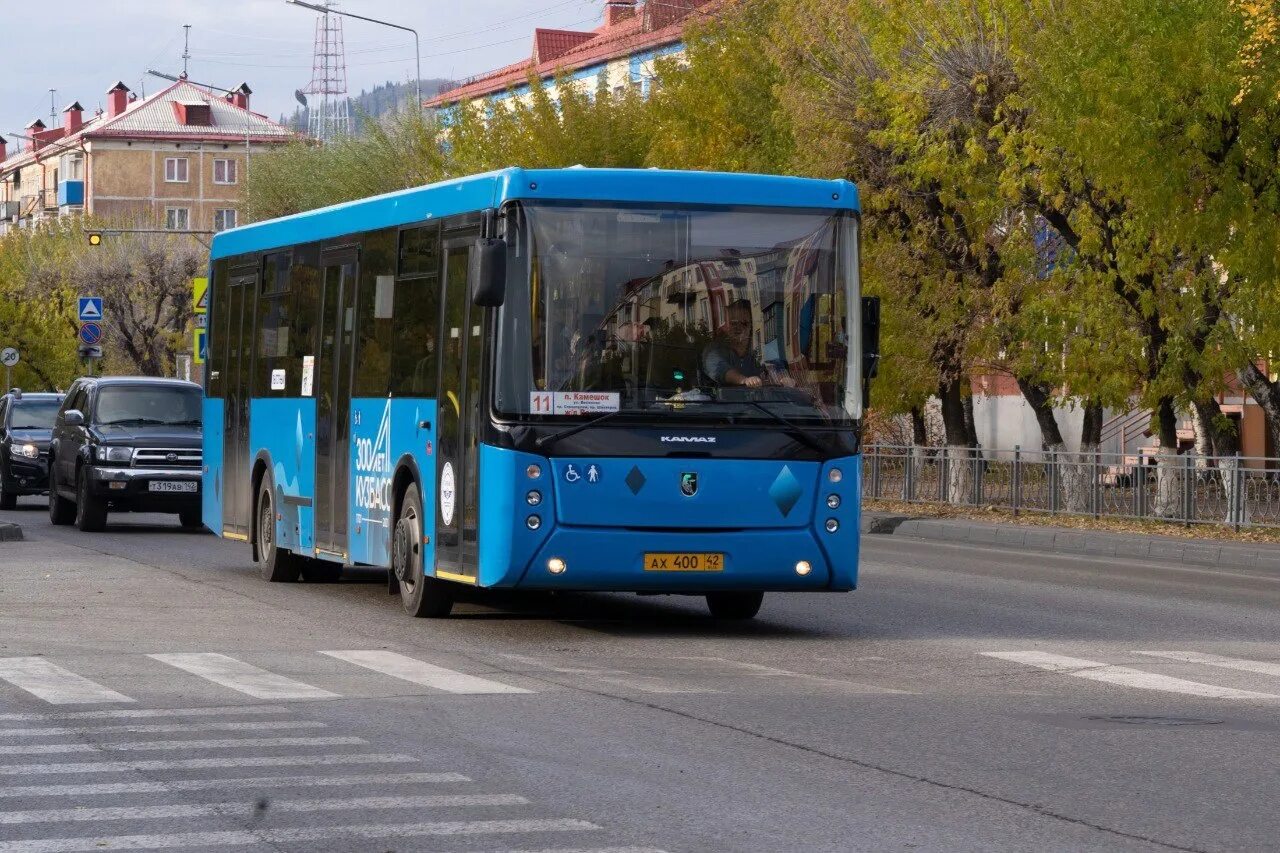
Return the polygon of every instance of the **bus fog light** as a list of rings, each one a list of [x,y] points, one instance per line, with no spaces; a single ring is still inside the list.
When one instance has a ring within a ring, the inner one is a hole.
[[[838,483],[842,481],[843,475],[841,469],[837,468],[830,469],[828,477],[830,482],[834,483]]]
[[[828,533],[835,533],[839,528],[839,523],[837,519],[831,518],[826,521],[825,528]]]
[[[529,464],[526,469],[526,476],[531,479],[538,479],[541,475],[541,469],[539,465],[535,464]]]
[[[827,506],[832,510],[839,508],[841,501],[840,497],[836,494],[832,494],[827,497]]]
[[[536,490],[532,490],[527,493],[526,498],[527,503],[531,506],[538,506],[542,500],[542,496],[540,492]]]
[[[541,518],[537,515],[530,515],[526,520],[526,526],[531,530],[538,530],[541,525]]]
[[[566,563],[563,559],[556,557],[548,559],[547,568],[550,573],[557,575],[564,573],[568,567]]]
[[[795,566],[796,573],[801,576],[806,576],[810,574],[812,570],[811,562],[804,560],[800,560]]]

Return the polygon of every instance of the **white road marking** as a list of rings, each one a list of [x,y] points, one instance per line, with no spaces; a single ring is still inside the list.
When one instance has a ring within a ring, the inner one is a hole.
[[[345,651],[321,651],[322,654],[412,683],[458,694],[525,694],[533,691],[444,668],[393,652],[378,650],[349,650]]]
[[[78,743],[70,744],[27,744],[15,746],[0,745],[0,755],[26,755],[129,751],[154,751],[278,747],[289,746],[322,746],[363,745],[368,743],[361,738],[344,736],[315,738],[303,737],[250,738],[198,740],[146,741],[93,744]]]
[[[1186,651],[1138,651],[1134,653],[1150,656],[1247,672],[1280,677],[1280,663],[1233,658],[1211,654]]]
[[[202,731],[251,732],[279,730],[326,728],[326,723],[314,721],[268,720],[264,721],[222,721],[197,723],[155,724],[125,724],[117,725],[0,729],[0,737],[11,738],[80,735],[102,733],[178,733]]]
[[[847,691],[869,694],[884,694],[915,695],[910,691],[896,689],[782,669],[759,664],[713,656],[677,656],[680,660],[713,661],[727,664],[754,672],[767,677],[779,679],[796,679],[840,688]]]
[[[169,709],[123,709],[36,713],[14,713],[0,714],[0,722],[33,722],[100,719],[136,719],[174,717],[200,717],[204,716],[278,714],[292,713],[292,709],[281,706],[263,705],[255,706],[236,706]]]
[[[149,657],[220,685],[257,698],[270,700],[291,699],[317,699],[338,698],[337,694],[267,671],[222,654],[212,653],[181,653],[177,654],[150,654]]]
[[[0,776],[12,776],[130,772],[160,770],[196,770],[234,768],[325,766],[376,764],[416,763],[419,759],[405,754],[322,754],[309,756],[261,756],[160,760],[114,761],[71,763],[0,765]]]
[[[255,802],[231,802],[137,806],[35,810],[0,812],[0,825],[72,822],[88,822],[217,816],[242,817],[255,815],[259,809]],[[445,808],[457,807],[527,805],[529,801],[522,796],[502,794],[469,794],[465,795],[431,795],[400,797],[372,797],[308,800],[276,800],[271,802],[267,810],[271,812],[296,813],[353,810]]]
[[[586,667],[565,667],[553,665],[535,657],[511,653],[501,653],[503,657],[537,668],[542,671],[570,675],[585,675],[596,681],[642,692],[660,694],[701,694],[722,692],[709,688],[690,688],[674,685],[654,676],[640,676],[621,670]]]
[[[12,658],[0,658],[0,679],[5,681],[51,704],[74,704],[120,702],[134,702],[131,698],[103,686],[56,665],[42,657],[16,657]]]
[[[247,846],[268,843],[304,842],[346,838],[369,839],[433,836],[464,836],[542,832],[598,831],[599,826],[583,820],[565,819],[515,819],[517,820],[448,821],[401,824],[380,823],[360,825],[244,830],[117,836],[95,836],[9,841],[0,841],[0,853],[87,853],[91,851],[150,850],[178,847],[221,846]]]
[[[1160,691],[1220,699],[1279,699],[1277,695],[1217,686],[1089,660],[1039,652],[984,652],[985,656],[1023,664],[1049,671],[1130,688]]]
[[[140,793],[163,793],[173,791],[215,790],[224,788],[243,789],[265,786],[273,789],[319,787],[342,787],[363,785],[430,784],[463,783],[473,780],[459,773],[410,772],[398,773],[360,774],[340,776],[273,776],[178,780],[162,782],[133,782],[13,786],[0,788],[0,798],[75,796],[85,796]]]

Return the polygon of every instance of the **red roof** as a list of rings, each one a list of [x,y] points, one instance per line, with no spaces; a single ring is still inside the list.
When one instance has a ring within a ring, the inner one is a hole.
[[[531,74],[543,79],[551,77],[559,70],[574,71],[646,50],[681,42],[684,28],[691,16],[704,17],[708,8],[721,4],[725,0],[653,0],[637,7],[628,17],[614,16],[614,23],[606,23],[592,31],[535,29],[531,58],[473,77],[425,102],[427,107],[440,107],[486,95],[495,94],[526,83]]]

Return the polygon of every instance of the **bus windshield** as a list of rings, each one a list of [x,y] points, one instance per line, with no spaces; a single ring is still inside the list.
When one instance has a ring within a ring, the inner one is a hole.
[[[591,417],[613,411],[660,418],[779,421],[847,425],[860,416],[859,351],[851,306],[857,306],[856,218],[827,211],[716,207],[658,208],[546,203],[519,207],[514,267],[503,315],[496,404],[501,413],[554,417]]]

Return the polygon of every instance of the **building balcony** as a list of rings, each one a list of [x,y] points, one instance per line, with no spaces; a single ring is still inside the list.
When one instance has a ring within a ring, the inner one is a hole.
[[[58,182],[57,193],[57,207],[84,205],[84,180],[66,180]]]

